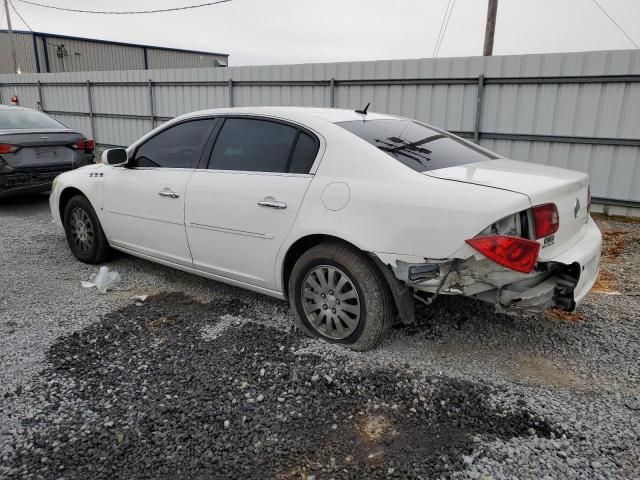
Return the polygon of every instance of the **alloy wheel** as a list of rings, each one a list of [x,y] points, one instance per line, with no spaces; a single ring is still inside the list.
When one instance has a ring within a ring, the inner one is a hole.
[[[70,222],[70,231],[72,240],[80,252],[85,253],[89,253],[93,248],[95,241],[94,228],[90,218],[86,211],[80,207],[76,207],[71,211]]]

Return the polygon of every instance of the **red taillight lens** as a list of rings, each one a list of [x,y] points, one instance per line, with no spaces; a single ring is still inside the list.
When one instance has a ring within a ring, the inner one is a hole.
[[[534,224],[535,238],[538,239],[544,238],[557,232],[559,227],[559,216],[556,204],[550,203],[537,206],[532,208]]]
[[[465,242],[489,259],[505,267],[519,272],[530,273],[535,266],[540,248],[540,244],[537,242],[518,237],[506,236],[489,236],[470,239]]]
[[[4,154],[13,153],[17,151],[21,147],[15,146],[17,145],[5,144],[0,144],[0,154]]]
[[[95,148],[95,144],[94,140],[87,139],[85,140],[81,140],[76,142],[71,146],[75,150],[83,150],[88,153],[93,152]]]

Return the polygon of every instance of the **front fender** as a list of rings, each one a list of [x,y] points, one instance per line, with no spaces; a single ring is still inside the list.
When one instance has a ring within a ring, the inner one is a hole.
[[[65,202],[77,192],[85,196],[90,201],[101,223],[103,223],[103,184],[107,169],[103,164],[92,164],[87,166],[63,173],[55,178],[53,184],[49,201],[50,205],[51,213],[55,223],[62,226],[62,214]]]

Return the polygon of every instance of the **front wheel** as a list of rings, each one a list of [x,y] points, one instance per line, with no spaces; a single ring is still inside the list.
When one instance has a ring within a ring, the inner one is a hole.
[[[315,246],[303,254],[297,261],[290,276],[288,287],[291,306],[295,314],[297,326],[308,335],[326,340],[331,343],[342,344],[354,350],[363,351],[373,349],[379,344],[391,325],[394,317],[393,302],[387,285],[383,277],[372,261],[359,251],[340,243],[328,243]]]
[[[70,199],[65,208],[63,218],[63,222],[67,241],[72,252],[78,260],[86,263],[95,264],[101,263],[108,258],[109,251],[109,247],[108,243],[96,214],[88,199],[80,194]]]

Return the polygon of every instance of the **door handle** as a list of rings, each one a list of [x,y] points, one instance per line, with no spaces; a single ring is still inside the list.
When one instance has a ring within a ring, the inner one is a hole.
[[[266,200],[265,198],[265,200],[257,202],[259,206],[267,207],[271,208],[280,209],[285,209],[288,205],[284,202],[273,200]]]
[[[167,197],[169,198],[176,199],[180,197],[180,196],[178,193],[171,191],[164,190],[157,193],[163,197]]]

